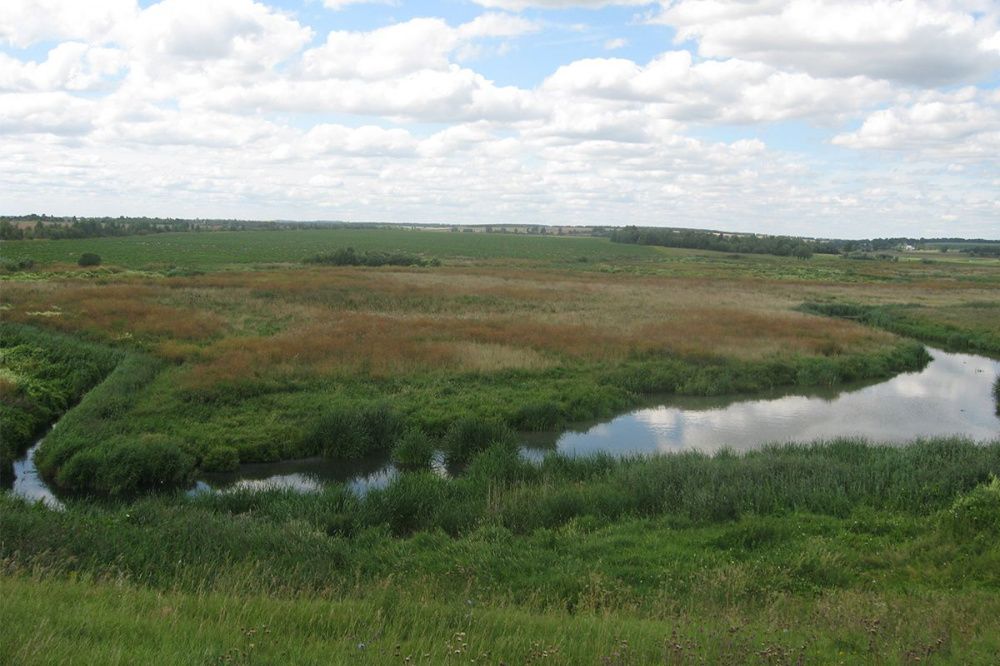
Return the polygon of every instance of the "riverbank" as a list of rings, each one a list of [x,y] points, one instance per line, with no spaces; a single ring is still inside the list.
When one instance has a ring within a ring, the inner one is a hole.
[[[425,473],[406,474],[361,498],[337,488],[306,495],[289,492],[235,492],[200,497],[160,496],[107,504],[71,500],[59,514],[5,497],[0,512],[5,589],[38,589],[37,595],[6,595],[4,627],[3,654],[27,663],[38,644],[50,645],[51,654],[68,654],[74,640],[83,656],[137,658],[156,648],[183,664],[191,654],[214,659],[254,648],[255,659],[346,660],[360,656],[373,663],[400,662],[405,655],[430,654],[425,663],[440,663],[446,643],[462,631],[470,648],[521,664],[540,646],[555,664],[595,660],[628,644],[627,658],[641,664],[676,642],[690,658],[766,661],[763,651],[820,662],[904,661],[918,655],[982,664],[997,650],[1000,558],[1000,484],[1000,441],[979,445],[959,440],[932,440],[901,447],[843,441],[710,457],[691,454],[632,460],[550,458],[537,467],[500,448],[480,455],[463,478],[447,481]],[[101,640],[79,642],[76,627],[89,616]],[[600,624],[606,628],[575,644],[572,636]],[[192,643],[177,639],[191,622],[199,624]],[[272,633],[249,641],[247,631],[263,634],[265,624]],[[129,631],[140,632],[137,641],[120,640]]]

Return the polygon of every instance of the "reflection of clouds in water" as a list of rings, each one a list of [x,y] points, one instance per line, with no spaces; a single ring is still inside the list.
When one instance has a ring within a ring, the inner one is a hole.
[[[774,399],[736,402],[727,406],[703,410],[666,407],[639,410],[597,427],[584,434],[566,435],[558,441],[560,450],[582,454],[598,450],[611,450],[621,452],[667,452],[690,449],[712,452],[724,447],[739,449],[755,448],[770,442],[806,441],[843,436],[862,436],[877,440],[900,442],[928,436],[966,435],[980,440],[1000,436],[1000,420],[995,414],[991,386],[1000,372],[1000,364],[985,358],[930,350],[933,360],[922,372],[903,374],[885,382],[842,394],[831,400],[816,397],[790,396]]]
[[[13,467],[14,480],[11,491],[15,496],[24,498],[31,502],[41,502],[50,509],[61,510],[65,508],[62,502],[58,499],[41,478],[34,463],[34,455],[39,445],[37,443],[28,450],[23,458],[14,462]]]
[[[277,474],[260,478],[242,478],[226,484],[215,485],[200,479],[188,493],[194,495],[206,492],[216,492],[288,490],[304,493],[319,492],[325,487],[334,483],[343,483],[354,493],[363,494],[374,488],[383,488],[398,475],[398,471],[391,463],[373,472],[351,476],[340,476],[332,477],[328,474],[304,472]]]
[[[292,490],[300,492],[315,492],[321,490],[323,484],[315,478],[302,474],[290,474],[261,479],[241,479],[227,488],[233,490],[250,490],[254,491],[277,490]]]

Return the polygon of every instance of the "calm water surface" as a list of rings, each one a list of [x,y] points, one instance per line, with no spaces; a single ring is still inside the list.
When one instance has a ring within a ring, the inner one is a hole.
[[[953,354],[929,348],[933,360],[922,371],[902,374],[881,383],[851,386],[808,394],[772,394],[704,399],[681,399],[674,397],[662,406],[640,409],[599,424],[582,425],[562,433],[525,435],[524,453],[534,459],[553,449],[571,456],[608,451],[620,455],[662,453],[692,450],[710,453],[723,448],[746,450],[777,442],[801,442],[845,436],[865,437],[874,441],[902,443],[921,437],[961,435],[978,440],[1000,438],[1000,417],[996,416],[992,387],[1000,373],[1000,362],[976,355]],[[306,492],[315,491],[330,483],[346,483],[357,493],[386,485],[398,472],[384,457],[343,464],[318,458],[276,463],[242,465],[237,473],[204,475],[189,492],[196,493],[235,489],[288,488]],[[58,507],[59,501],[38,476],[32,461],[33,448],[26,457],[15,463],[13,492]],[[439,462],[434,467],[442,474],[446,473]]]
[[[997,415],[991,387],[1000,373],[1000,363],[981,356],[948,353],[928,348],[933,360],[922,371],[900,374],[890,380],[862,387],[841,387],[840,391],[810,396],[795,395],[767,398],[676,400],[664,406],[634,411],[581,431],[563,433],[554,444],[559,451],[569,454],[586,454],[601,451],[621,453],[665,453],[689,450],[711,453],[723,448],[745,450],[776,442],[807,441],[855,435],[876,441],[900,443],[923,437],[962,435],[981,440],[1000,437],[1000,419]]]

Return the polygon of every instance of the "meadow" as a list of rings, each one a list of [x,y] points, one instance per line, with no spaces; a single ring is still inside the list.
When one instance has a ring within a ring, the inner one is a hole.
[[[163,483],[185,483],[195,470],[314,455],[348,458],[392,450],[401,431],[416,429],[438,443],[461,420],[498,421],[518,430],[549,430],[626,410],[651,393],[715,395],[885,377],[927,361],[919,345],[876,328],[921,338],[919,330],[828,317],[816,307],[880,307],[935,328],[930,343],[995,354],[998,263],[852,262],[830,256],[801,260],[614,244],[605,239],[371,229],[199,232],[55,241],[4,242],[4,258],[33,259],[32,268],[7,274],[3,292],[4,321],[100,344],[130,358],[41,449],[38,460],[44,474],[66,490],[120,495]],[[411,265],[322,265],[307,260],[346,251],[412,257]],[[102,256],[101,266],[79,267],[69,262],[84,251]],[[373,412],[388,420],[379,426],[364,415]],[[126,459],[140,466],[123,474]]]
[[[927,662],[987,663],[998,650],[1000,444],[941,439],[898,447],[846,440],[772,448],[744,455],[568,458],[553,454],[534,464],[516,455],[517,431],[546,431],[632,409],[654,395],[727,395],[875,380],[922,367],[929,359],[921,343],[998,357],[1000,347],[1000,261],[986,257],[903,255],[896,261],[859,261],[819,255],[804,259],[610,243],[609,239],[341,228],[317,230],[164,233],[148,236],[2,242],[0,253],[12,270],[0,274],[3,426],[8,461],[58,418],[34,458],[41,473],[65,498],[60,513],[7,496],[0,498],[0,661],[15,663],[171,663],[413,663],[670,663]],[[373,454],[392,456],[408,471],[363,497],[335,484],[316,494],[240,491],[194,496],[181,492],[199,472],[312,455],[347,461]],[[440,449],[458,474],[449,480],[427,469],[432,452]],[[78,266],[82,253],[99,254],[100,265]]]
[[[773,448],[743,456],[693,454],[634,460],[548,458],[537,467],[504,448],[492,448],[474,461],[465,477],[451,481],[417,472],[361,499],[336,486],[317,494],[245,491],[196,497],[161,495],[107,505],[72,499],[62,513],[4,498],[0,515],[2,586],[0,656],[10,663],[133,663],[154,657],[161,663],[324,663],[356,660],[365,663],[686,663],[706,660],[716,663],[990,663],[997,651],[1000,570],[1000,440],[987,445],[937,439],[900,448],[849,440]]]

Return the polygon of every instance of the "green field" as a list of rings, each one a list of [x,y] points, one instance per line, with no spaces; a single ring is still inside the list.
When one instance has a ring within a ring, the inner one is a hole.
[[[540,663],[991,663],[1000,637],[1000,444],[941,439],[898,446],[840,440],[710,457],[690,454],[641,459],[547,457],[536,465],[517,455],[515,432],[557,430],[577,421],[614,416],[659,395],[730,395],[777,389],[806,392],[921,368],[929,359],[920,342],[998,357],[1000,347],[1000,261],[942,254],[933,260],[855,261],[827,255],[801,259],[615,244],[606,239],[368,229],[178,233],[75,240],[2,242],[0,348],[5,464],[58,417],[34,461],[65,501],[64,512],[0,497],[0,663]],[[339,464],[374,454],[410,463],[408,471],[362,498],[336,483],[314,494],[241,491],[194,496],[183,494],[196,473],[319,454]],[[351,247],[361,256],[405,255],[402,265],[332,265],[304,261]],[[432,452],[441,450],[458,474],[446,479],[427,468]],[[83,252],[100,254],[100,266],[77,266]]]
[[[30,258],[42,264],[61,263],[75,264],[81,252],[96,252],[106,263],[131,269],[158,268],[173,266],[205,270],[234,265],[299,262],[308,257],[340,247],[352,247],[358,250],[399,251],[420,253],[445,259],[464,260],[502,259],[554,262],[644,260],[655,258],[658,253],[653,248],[613,244],[601,238],[567,238],[504,234],[433,232],[384,229],[333,229],[325,230],[166,233],[149,235],[49,241],[13,241],[4,243],[3,256],[11,259]]]

